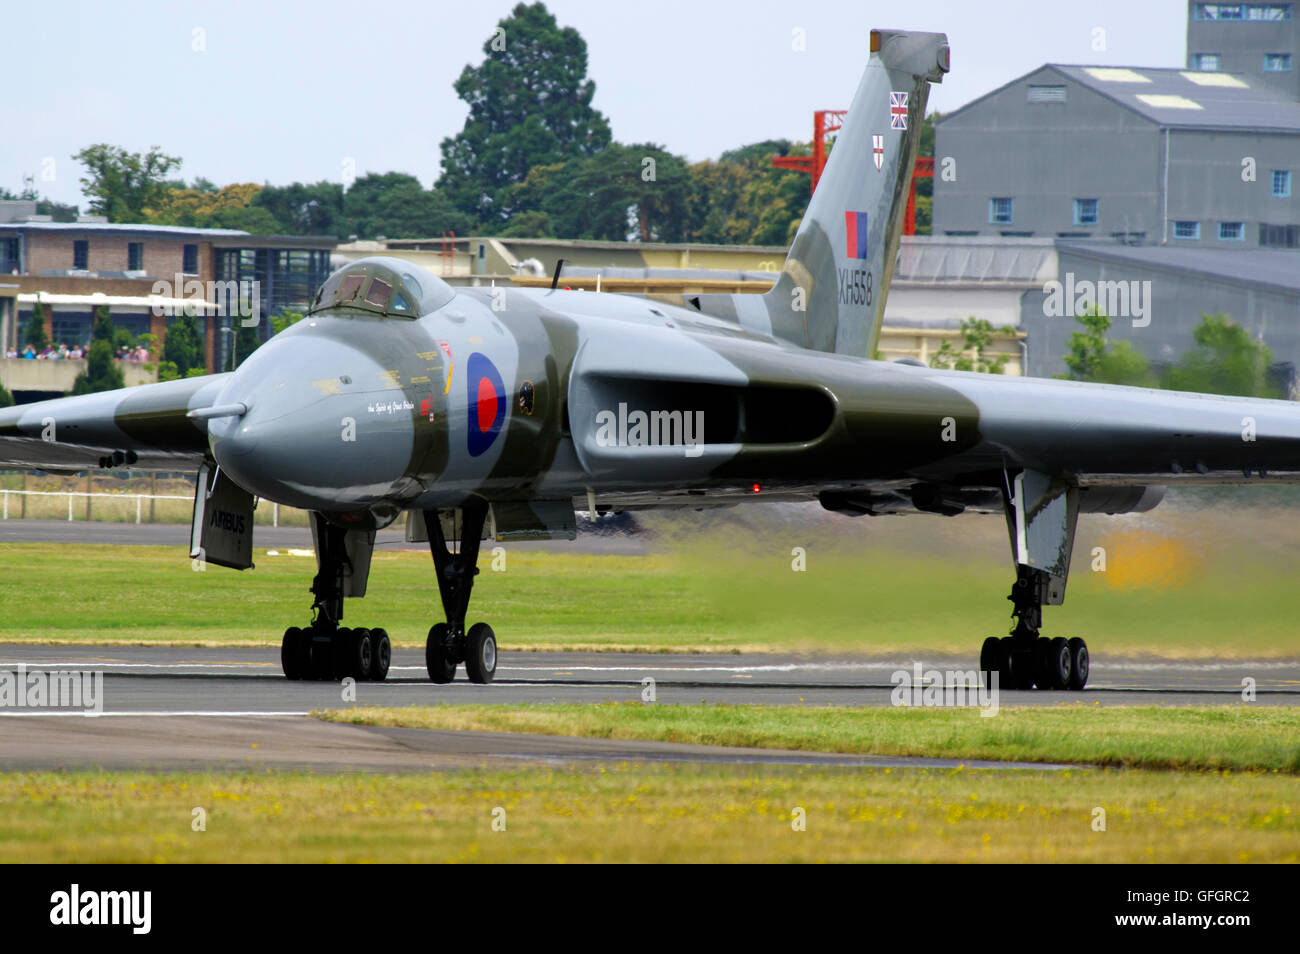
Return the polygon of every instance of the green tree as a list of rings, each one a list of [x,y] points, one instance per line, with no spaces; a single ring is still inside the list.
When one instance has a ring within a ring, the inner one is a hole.
[[[1162,385],[1168,389],[1241,396],[1277,398],[1282,396],[1279,389],[1267,378],[1273,352],[1260,340],[1252,339],[1249,333],[1224,313],[1202,314],[1194,333],[1195,347],[1184,354],[1176,365],[1169,368],[1163,377]]]
[[[510,218],[505,228],[500,231],[501,237],[540,238],[555,238],[555,230],[549,214],[541,210],[529,210],[517,213]]]
[[[364,239],[382,235],[388,238],[411,238],[437,236],[447,229],[462,235],[471,233],[474,222],[471,217],[455,208],[442,191],[425,189],[415,177],[405,173],[391,172],[380,174],[370,173],[355,180],[344,196],[343,217],[349,234],[355,234]]]
[[[287,310],[273,316],[269,319],[272,329],[273,335],[278,334],[299,321],[303,318],[303,313]]]
[[[438,185],[459,210],[477,219],[500,218],[495,211],[503,189],[523,181],[533,166],[595,155],[609,144],[611,137],[607,119],[591,106],[596,84],[587,77],[587,45],[576,29],[560,27],[542,2],[517,5],[482,46],[484,60],[477,66],[466,66],[453,86],[457,94],[470,108],[462,131],[441,143],[442,173]]]
[[[50,340],[45,330],[45,311],[43,303],[37,301],[33,306],[32,312],[24,329],[23,344],[31,346],[38,354],[50,346]]]
[[[94,310],[94,319],[86,369],[75,378],[71,393],[75,395],[94,393],[122,388],[125,384],[122,370],[114,359],[114,338],[116,331],[108,306],[97,306]]]
[[[960,350],[953,348],[950,339],[944,339],[939,349],[931,359],[931,367],[955,370],[999,374],[1004,373],[1008,357],[1004,355],[991,356],[985,353],[991,351],[996,331],[988,320],[972,316],[960,322],[963,344]],[[1015,335],[1015,329],[1007,326],[998,330],[1001,334]]]
[[[206,368],[204,341],[198,318],[193,314],[183,313],[173,318],[169,324],[163,346],[163,364],[170,363],[178,376],[186,376],[191,369],[198,368],[202,369]],[[160,380],[165,380],[160,366]]]
[[[84,194],[89,198],[91,212],[104,215],[115,223],[137,223],[146,221],[146,211],[161,200],[168,187],[165,180],[168,173],[180,166],[182,159],[162,153],[159,147],[153,147],[146,153],[132,153],[120,147],[101,143],[84,148],[72,157],[85,167],[87,173],[80,180]]]
[[[780,140],[766,140],[723,153],[718,160],[699,163],[692,167],[692,191],[689,240],[727,244],[788,245],[793,239],[810,198],[808,176],[800,172],[776,168],[771,162],[773,155],[807,155],[812,150],[809,145]]]
[[[321,181],[313,184],[293,183],[286,186],[266,185],[250,203],[269,212],[279,224],[277,231],[283,234],[308,235],[335,235],[345,240],[352,231],[345,226],[343,210],[344,190],[340,183]]]
[[[1,382],[0,384],[0,408],[12,406],[14,402],[11,394]]]
[[[1069,372],[1059,377],[1076,380],[1149,387],[1159,384],[1146,358],[1128,341],[1110,342],[1106,336],[1111,324],[1111,318],[1095,306],[1091,306],[1075,319],[1085,330],[1072,333],[1064,360]]]

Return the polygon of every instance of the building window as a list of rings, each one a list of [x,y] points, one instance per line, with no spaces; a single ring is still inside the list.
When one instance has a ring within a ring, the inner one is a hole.
[[[1259,244],[1264,247],[1296,248],[1300,247],[1300,226],[1294,225],[1270,225],[1261,223]]]
[[[1011,224],[1013,220],[1013,199],[1009,197],[995,197],[990,199],[990,224]]]
[[[1291,175],[1289,170],[1273,170],[1272,175],[1272,195],[1275,197],[1289,197],[1291,193]]]
[[[15,273],[20,270],[19,253],[20,244],[17,238],[0,239],[0,272],[7,274]]]
[[[130,242],[128,245],[128,259],[127,270],[132,271],[142,271],[144,267],[143,262],[143,242]]]
[[[1098,210],[1099,200],[1094,198],[1074,199],[1074,225],[1096,225],[1098,221]]]
[[[1244,227],[1242,222],[1220,222],[1218,229],[1218,238],[1222,241],[1244,241]]]
[[[1182,240],[1199,240],[1200,236],[1200,225],[1199,221],[1192,221],[1185,220],[1174,222],[1174,238]]]
[[[198,270],[198,248],[197,244],[185,244],[183,247],[183,259],[182,272],[190,274],[197,274]]]
[[[1027,92],[1027,101],[1031,103],[1063,103],[1067,101],[1066,89],[1065,85],[1047,85],[1029,84]]]
[[[1286,21],[1292,19],[1292,3],[1203,3],[1194,5],[1194,16],[1195,20],[1214,21]]]
[[[84,270],[88,268],[88,240],[74,240],[73,245],[73,268],[77,270]]]
[[[1219,70],[1219,54],[1215,53],[1199,53],[1192,56],[1192,68],[1197,71],[1215,72]]]
[[[1289,72],[1292,67],[1292,54],[1288,53],[1271,53],[1265,55],[1263,68],[1265,72]]]

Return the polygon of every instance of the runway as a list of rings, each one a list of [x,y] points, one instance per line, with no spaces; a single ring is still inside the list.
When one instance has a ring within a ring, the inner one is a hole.
[[[96,671],[105,673],[105,713],[237,713],[243,715],[295,713],[354,705],[399,706],[438,703],[583,703],[640,701],[647,679],[652,679],[658,703],[891,706],[892,674],[921,663],[925,670],[968,671],[976,662],[967,657],[817,657],[773,654],[713,655],[501,652],[495,683],[485,687],[467,682],[462,668],[452,684],[438,685],[429,682],[420,650],[396,649],[387,682],[356,684],[356,702],[344,702],[339,683],[289,682],[282,677],[278,650],[169,647],[85,647],[0,644],[0,670]],[[1276,705],[1300,705],[1300,661],[1178,661],[1094,657],[1089,686],[1082,692],[1002,691],[1000,705],[1118,704],[1205,705],[1242,703],[1243,679],[1253,679],[1259,702]]]
[[[648,679],[653,680],[656,704],[719,703],[861,706],[890,706],[894,672],[913,669],[914,659],[844,658],[759,655],[696,656],[656,654],[502,653],[495,683],[481,687],[460,679],[446,686],[428,681],[420,651],[397,650],[388,682],[355,685],[356,701],[345,701],[341,684],[286,681],[275,650],[150,647],[81,647],[0,645],[0,673],[102,672],[102,714],[88,717],[82,709],[0,707],[0,769],[141,768],[188,769],[256,766],[331,771],[424,771],[490,764],[636,760],[858,766],[953,766],[1015,768],[1015,764],[858,756],[478,732],[441,732],[325,724],[307,716],[314,709],[442,703],[642,702]],[[1094,661],[1093,682],[1083,693],[1001,692],[999,705],[1241,704],[1243,678],[1253,678],[1259,704],[1300,705],[1300,661],[1202,662],[1101,659]],[[925,669],[969,670],[971,660],[941,657],[921,660]]]

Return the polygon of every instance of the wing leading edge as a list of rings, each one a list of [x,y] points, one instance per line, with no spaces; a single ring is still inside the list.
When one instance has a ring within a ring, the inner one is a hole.
[[[207,420],[188,417],[189,412],[211,408],[230,374],[216,374],[46,401],[0,409],[0,466],[51,469],[85,469],[116,453],[141,467],[195,471],[208,450]]]

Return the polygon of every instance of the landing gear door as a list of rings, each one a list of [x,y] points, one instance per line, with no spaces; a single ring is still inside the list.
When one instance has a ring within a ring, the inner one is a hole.
[[[196,492],[191,534],[191,558],[218,565],[241,570],[251,568],[254,497],[232,481],[214,465],[205,463],[200,467],[196,483]]]
[[[1050,605],[1060,605],[1063,601],[1066,580],[1068,576],[1078,514],[1078,488],[1035,471],[1025,470],[1009,480],[1008,523],[1016,563],[1043,572],[1049,582],[1042,602]]]

